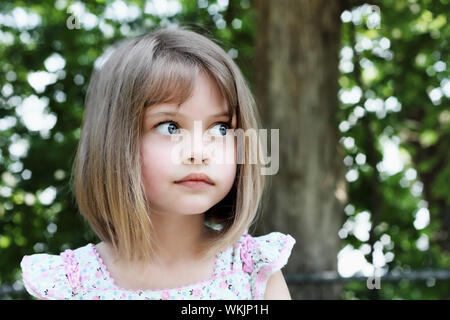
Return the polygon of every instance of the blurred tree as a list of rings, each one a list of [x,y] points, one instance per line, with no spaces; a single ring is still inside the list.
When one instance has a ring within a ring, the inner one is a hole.
[[[343,207],[346,197],[343,158],[343,152],[339,150],[337,127],[335,121],[338,105],[338,51],[340,43],[340,6],[338,1],[255,1],[255,7],[258,12],[255,60],[256,98],[261,110],[264,121],[264,128],[276,128],[280,130],[280,165],[278,174],[272,178],[271,198],[267,205],[261,234],[271,230],[283,230],[295,236],[298,243],[287,267],[288,273],[308,273],[337,270],[336,258],[340,245],[338,231],[343,222]],[[303,285],[291,289],[292,299],[337,299],[340,294],[339,286]]]

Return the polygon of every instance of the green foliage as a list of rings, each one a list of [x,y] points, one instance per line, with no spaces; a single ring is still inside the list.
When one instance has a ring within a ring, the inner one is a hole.
[[[439,239],[450,227],[444,223],[443,213],[448,212],[448,187],[450,180],[449,144],[448,89],[446,95],[442,93],[448,77],[450,29],[446,22],[446,14],[450,8],[448,1],[402,1],[385,0],[379,2],[381,14],[380,28],[368,28],[366,23],[370,15],[363,12],[367,5],[353,8],[343,15],[342,36],[342,48],[351,58],[341,57],[341,90],[349,90],[357,86],[361,91],[361,98],[356,102],[347,103],[341,99],[341,108],[338,114],[338,120],[351,125],[340,125],[342,137],[353,137],[356,146],[347,150],[347,156],[354,160],[358,153],[366,155],[367,161],[362,165],[349,160],[349,170],[354,169],[359,173],[358,179],[349,183],[349,201],[354,208],[350,220],[363,211],[370,211],[372,227],[369,239],[359,239],[350,230],[342,245],[351,245],[356,249],[368,244],[372,251],[364,256],[371,264],[373,249],[381,244],[384,257],[393,256],[382,268],[389,271],[399,271],[449,268],[449,238]],[[415,282],[403,280],[399,283],[382,283],[382,289],[372,293],[364,283],[351,282],[344,287],[343,298],[356,299],[449,299],[450,282],[430,280]],[[380,145],[384,136],[397,141],[404,166],[395,172],[387,172],[380,164],[381,159],[389,155],[389,149],[384,150]],[[430,211],[430,224],[416,227],[414,223],[420,207]],[[354,118],[364,108],[364,115]],[[345,59],[353,68],[343,65]],[[351,10],[351,19],[345,18]],[[381,241],[383,236],[390,241]],[[363,16],[359,22],[357,16]]]

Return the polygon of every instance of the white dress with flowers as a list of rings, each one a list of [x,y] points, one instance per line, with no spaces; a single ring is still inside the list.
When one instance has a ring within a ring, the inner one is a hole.
[[[228,300],[253,299],[258,300],[263,299],[267,281],[271,275],[282,268],[287,262],[296,241],[292,236],[277,232],[273,232],[263,236],[253,237],[246,233],[233,245],[217,253],[213,275],[210,279],[181,287],[156,290],[132,290],[119,288],[114,282],[98,253],[94,244],[90,243],[74,250],[66,250],[59,255],[43,254],[36,254],[24,256],[21,263],[23,282],[27,291],[33,296],[40,299],[77,299],[81,300],[104,299],[138,300],[197,299],[224,299]]]

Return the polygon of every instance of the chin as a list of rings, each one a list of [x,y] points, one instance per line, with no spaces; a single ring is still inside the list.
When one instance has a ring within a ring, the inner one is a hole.
[[[202,214],[204,213],[212,207],[210,206],[194,206],[190,205],[183,208],[180,212],[180,214],[185,215],[193,215]]]
[[[190,215],[203,214],[213,206],[213,204],[209,203],[199,203],[193,204],[193,200],[186,202],[186,205],[182,205],[183,201],[178,203],[179,209],[175,211],[182,215]]]

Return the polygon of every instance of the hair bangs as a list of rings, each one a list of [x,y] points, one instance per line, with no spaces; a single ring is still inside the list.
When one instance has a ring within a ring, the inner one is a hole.
[[[150,71],[149,82],[147,89],[147,99],[145,103],[146,107],[156,104],[167,103],[171,103],[180,104],[186,101],[192,93],[195,85],[195,80],[199,70],[198,64],[194,61],[180,55],[175,52],[163,52],[159,51],[159,55],[155,54],[154,60]]]

